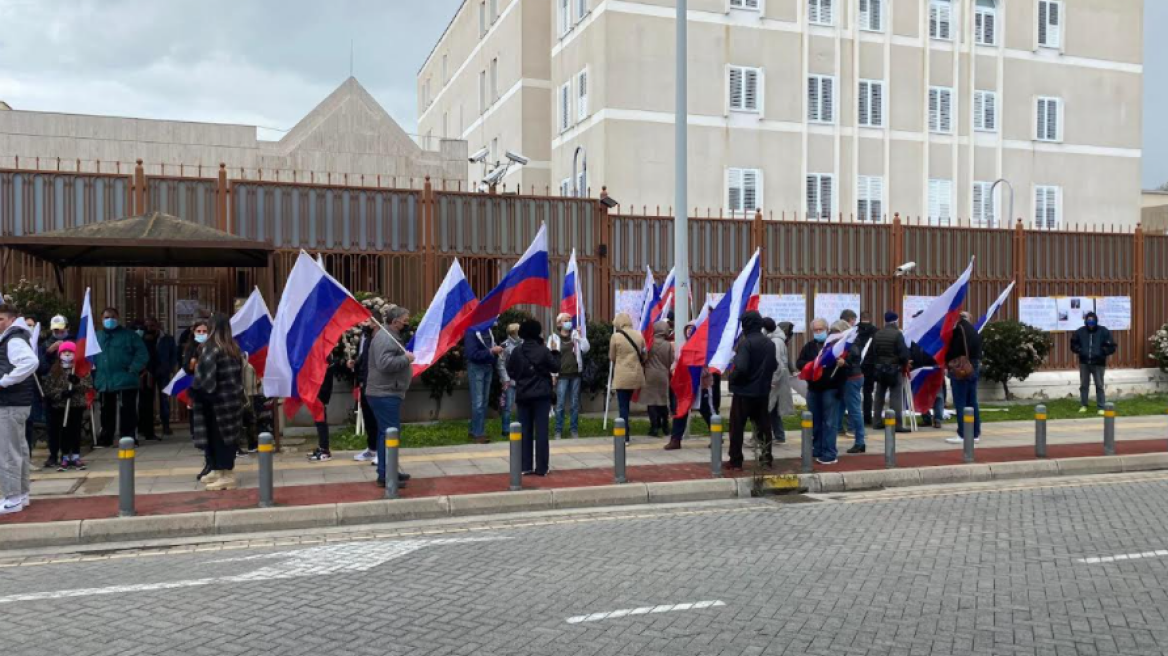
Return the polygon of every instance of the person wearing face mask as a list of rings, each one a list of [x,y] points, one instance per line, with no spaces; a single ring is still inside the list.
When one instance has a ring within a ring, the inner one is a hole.
[[[64,472],[70,469],[85,470],[86,466],[80,456],[80,444],[83,415],[86,405],[86,394],[92,387],[88,376],[82,378],[75,375],[74,366],[77,355],[75,342],[66,341],[59,344],[57,360],[43,380],[48,417],[50,458],[56,462],[57,471]]]
[[[210,329],[208,319],[197,319],[187,330],[188,337],[186,347],[181,358],[181,367],[189,375],[193,376],[203,348],[209,339]],[[214,470],[214,460],[211,451],[204,448],[205,464],[201,472],[196,476],[196,480],[200,481]],[[188,418],[192,437],[195,430],[193,412]]]
[[[872,356],[876,380],[872,429],[883,431],[883,415],[886,395],[890,396],[890,402],[896,416],[896,432],[901,433],[908,432],[903,423],[903,383],[905,372],[912,356],[898,324],[899,316],[892,310],[885,313],[885,327],[878,331],[873,338],[869,350]]]
[[[138,427],[138,403],[139,377],[148,364],[149,356],[142,338],[135,332],[120,326],[118,309],[109,306],[102,313],[102,329],[96,336],[102,352],[93,357],[94,373],[94,388],[99,394],[101,406],[101,431],[98,441],[98,447],[108,448],[123,436],[134,436]]]
[[[771,386],[778,364],[775,347],[771,340],[762,334],[764,320],[758,312],[752,310],[743,313],[740,320],[742,335],[736,346],[730,374],[729,389],[733,396],[730,417],[728,469],[739,470],[743,468],[744,459],[743,448],[745,426],[748,420],[754,425],[754,439],[759,448],[759,463],[769,468],[773,462],[772,447],[772,431],[770,423],[769,404]]]
[[[590,345],[584,331],[575,327],[571,315],[562,312],[557,318],[558,331],[554,332],[548,337],[547,346],[549,350],[559,354],[561,360],[555,389],[557,402],[555,410],[555,431],[556,439],[560,439],[564,434],[565,412],[569,415],[569,426],[572,439],[578,438],[579,406],[581,387],[581,379],[584,363],[584,355],[590,351]]]
[[[377,486],[385,487],[387,475],[398,475],[399,485],[408,480],[409,476],[401,472],[386,472],[384,435],[389,428],[401,429],[400,409],[413,378],[412,365],[416,356],[404,348],[408,340],[402,335],[409,323],[409,311],[401,306],[391,306],[384,316],[385,328],[375,330],[369,348],[367,388],[367,398],[376,418],[376,427],[378,456],[377,461]]]
[[[836,443],[838,432],[838,406],[841,401],[841,390],[845,382],[847,367],[836,367],[832,370],[825,370],[818,380],[807,380],[808,393],[807,397],[808,407],[813,417],[813,455],[817,462],[824,465],[835,465],[838,461]],[[814,361],[825,346],[829,332],[828,322],[822,318],[816,318],[811,325],[812,339],[805,344],[796,363],[796,367],[801,371]]]
[[[479,330],[468,330],[463,341],[464,354],[467,361],[467,375],[470,386],[471,408],[471,419],[469,427],[469,437],[472,442],[483,444],[489,442],[485,429],[486,414],[490,403],[490,394],[492,379],[503,347],[496,344],[491,328],[494,324],[495,321]]]
[[[764,320],[764,332],[768,333],[776,352],[777,367],[772,380],[769,398],[769,409],[772,431],[778,444],[786,443],[785,427],[783,425],[783,417],[791,416],[795,413],[791,379],[792,375],[797,373],[789,354],[788,345],[793,332],[793,324],[785,321],[777,324],[769,317]]]
[[[190,388],[193,422],[192,441],[209,455],[213,470],[201,479],[207,490],[230,490],[238,487],[234,470],[239,439],[242,432],[244,396],[242,374],[242,354],[233,336],[229,317],[223,313],[214,317],[210,337],[205,341],[195,364],[194,379]]]
[[[1108,328],[1100,325],[1097,314],[1092,311],[1084,315],[1084,326],[1078,328],[1072,337],[1070,344],[1072,352],[1078,356],[1080,373],[1080,413],[1086,413],[1088,409],[1088,393],[1093,379],[1095,387],[1097,409],[1098,415],[1103,415],[1106,402],[1105,377],[1107,358],[1116,352],[1116,345]]]

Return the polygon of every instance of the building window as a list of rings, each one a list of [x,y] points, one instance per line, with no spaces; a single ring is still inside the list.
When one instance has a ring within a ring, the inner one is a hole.
[[[499,68],[498,59],[494,58],[491,62],[490,67],[490,99],[492,104],[499,99],[499,91],[498,80]]]
[[[945,179],[930,179],[928,187],[928,217],[930,225],[941,226],[951,225],[952,221],[953,194],[952,181]]]
[[[813,173],[808,175],[806,179],[807,201],[807,220],[818,220],[829,221],[834,213],[834,174],[823,174]]]
[[[497,20],[499,16],[498,7],[498,0],[490,0],[490,19],[492,24]]]
[[[730,0],[730,7],[733,9],[738,9],[756,11],[760,11],[760,0]]]
[[[570,95],[571,85],[566,83],[560,87],[558,98],[558,104],[559,132],[565,132],[570,126],[570,115],[571,99]]]
[[[761,208],[762,200],[761,186],[762,172],[758,169],[729,168],[727,172],[727,207],[732,215],[744,216],[750,214]]]
[[[808,0],[808,19],[809,23],[829,26],[834,24],[833,0]]]
[[[1061,28],[1063,21],[1063,2],[1056,0],[1039,0],[1038,9],[1038,46],[1053,48],[1061,48]]]
[[[556,0],[557,4],[557,12],[558,32],[561,37],[567,34],[572,25],[570,4],[572,0]]]
[[[1036,103],[1036,141],[1058,142],[1062,140],[1061,126],[1062,122],[1062,100],[1058,98],[1040,97]]]
[[[942,40],[952,40],[952,5],[950,0],[930,0],[929,9],[929,34],[931,38]]]
[[[487,11],[486,0],[482,0],[479,5],[479,27],[480,39],[487,33]]]
[[[576,17],[577,21],[581,20],[587,15],[588,11],[588,0],[576,0]]]
[[[729,98],[729,108],[734,111],[753,112],[758,112],[760,107],[759,96],[760,81],[762,74],[762,69],[737,66],[729,66],[728,70]]]
[[[485,112],[488,105],[487,96],[487,72],[485,71],[480,71],[479,80],[479,111],[480,115]]]
[[[586,69],[578,73],[576,80],[577,94],[577,120],[581,121],[587,118],[589,113],[588,98],[588,71]]]
[[[973,110],[975,131],[997,132],[997,93],[989,91],[978,90],[974,91],[974,101]]]
[[[975,181],[972,188],[972,222],[976,225],[984,227],[996,227],[997,223],[996,216],[996,205],[994,201],[992,190],[993,182]]]
[[[997,27],[996,23],[997,13],[997,0],[977,0],[975,11],[975,42],[980,45],[992,46],[996,44]]]
[[[565,178],[561,180],[560,187],[560,197],[570,197],[572,194],[572,183],[571,178]]]
[[[1035,190],[1035,229],[1058,229],[1061,225],[1061,188],[1057,186],[1045,185],[1036,185]]]
[[[884,95],[884,85],[883,81],[865,80],[860,80],[858,90],[858,103],[859,125],[863,127],[884,127],[883,117],[884,111],[883,103]]]
[[[808,118],[809,122],[826,123],[834,123],[835,119],[834,112],[834,77],[813,75],[808,77]]]
[[[880,32],[883,31],[882,20],[882,8],[883,4],[882,0],[859,0],[859,26],[861,30]]]
[[[935,133],[948,134],[952,133],[952,89],[945,87],[929,87],[929,131]]]
[[[883,222],[883,178],[879,176],[859,176],[857,186],[857,220],[861,222],[878,223]]]
[[[577,186],[575,196],[578,197],[587,197],[589,192],[587,187],[586,174],[586,170],[580,170],[577,176]]]

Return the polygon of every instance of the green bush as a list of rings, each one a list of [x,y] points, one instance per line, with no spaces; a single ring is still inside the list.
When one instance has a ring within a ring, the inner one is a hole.
[[[1160,329],[1149,338],[1150,346],[1150,350],[1149,357],[1156,361],[1161,371],[1168,373],[1168,324],[1164,324]]]
[[[79,307],[75,306],[61,294],[34,281],[22,279],[16,284],[8,287],[4,294],[4,300],[15,307],[26,318],[32,317],[41,324],[46,335],[51,317],[59,314],[66,317],[71,328],[75,331],[79,321]]]
[[[1009,379],[1025,380],[1041,366],[1050,352],[1052,341],[1049,334],[1017,321],[996,321],[987,325],[982,332],[983,348],[982,375],[988,379],[1002,384],[1007,399],[1011,398],[1008,383]]]

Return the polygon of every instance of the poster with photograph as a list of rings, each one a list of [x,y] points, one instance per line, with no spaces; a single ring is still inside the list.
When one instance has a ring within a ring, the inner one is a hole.
[[[1093,298],[1072,296],[1072,297],[1055,297],[1058,326],[1058,331],[1073,331],[1084,325],[1084,314],[1095,310],[1095,303]]]
[[[1127,296],[1120,296],[1116,297],[1100,297],[1096,299],[1095,308],[1099,318],[1099,324],[1113,331],[1120,330],[1130,330],[1132,318],[1131,298]]]
[[[814,308],[814,317],[827,319],[829,325],[839,320],[841,313],[846,309],[852,309],[858,316],[860,312],[861,300],[861,294],[835,294],[824,293],[815,295]]]
[[[1047,297],[1021,297],[1019,301],[1019,321],[1042,331],[1053,332],[1058,330],[1058,315],[1056,299]]]
[[[905,295],[903,304],[902,329],[907,330],[917,316],[929,307],[929,305],[938,297],[930,296],[917,296]]]
[[[771,318],[777,323],[785,321],[792,323],[794,327],[794,333],[801,334],[806,331],[806,299],[804,294],[789,294],[785,295],[773,294],[764,294],[760,296],[759,310],[762,316]]]

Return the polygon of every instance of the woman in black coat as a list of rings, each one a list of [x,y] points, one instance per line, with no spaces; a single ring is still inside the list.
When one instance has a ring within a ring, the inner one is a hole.
[[[542,326],[537,320],[527,320],[520,325],[519,334],[522,344],[514,349],[506,364],[507,371],[515,387],[519,421],[522,426],[522,468],[525,475],[546,476],[549,470],[549,445],[548,441],[549,421],[553,392],[552,376],[559,372],[560,354],[549,350],[542,340]]]

